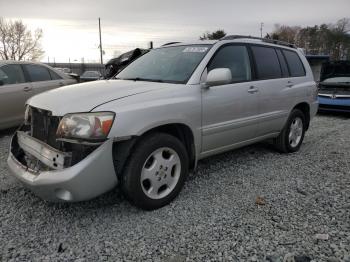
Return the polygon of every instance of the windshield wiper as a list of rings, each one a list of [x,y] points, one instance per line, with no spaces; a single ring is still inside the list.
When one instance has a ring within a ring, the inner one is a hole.
[[[157,82],[164,82],[163,80],[159,79],[150,79],[137,77],[135,78],[116,78],[118,79],[125,80],[138,81],[142,81]]]

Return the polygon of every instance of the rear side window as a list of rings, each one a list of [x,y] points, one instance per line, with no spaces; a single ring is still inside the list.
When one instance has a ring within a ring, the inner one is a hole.
[[[279,62],[277,55],[277,54],[274,48],[259,46],[252,46],[252,51],[255,59],[257,75],[258,79],[268,79],[281,78],[282,76],[281,68]]]
[[[25,81],[25,79],[24,74],[20,65],[6,65],[2,67],[0,67],[0,81],[1,81],[3,85],[13,84],[17,84],[24,83]]]
[[[29,75],[32,82],[44,81],[48,81],[51,80],[51,77],[48,69],[42,66],[38,65],[24,65]]]
[[[219,68],[226,68],[230,69],[232,77],[232,82],[242,82],[251,80],[251,71],[249,57],[248,52],[245,46],[231,45],[233,46],[225,46],[220,49],[215,55],[211,61],[208,67],[208,72],[214,69]]]
[[[283,52],[286,58],[290,73],[291,77],[294,77],[305,76],[305,70],[301,60],[296,52],[287,50],[283,50]]]
[[[280,49],[276,49],[276,50],[280,64],[282,72],[282,76],[285,77],[289,77],[289,73],[287,64],[285,59],[283,55],[281,50]]]

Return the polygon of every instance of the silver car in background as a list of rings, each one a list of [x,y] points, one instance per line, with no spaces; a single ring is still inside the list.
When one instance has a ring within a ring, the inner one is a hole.
[[[199,159],[271,138],[279,152],[289,153],[298,151],[311,121],[318,108],[316,83],[309,65],[303,54],[292,45],[271,40],[237,36],[229,36],[217,41],[187,43],[175,43],[151,50],[130,64],[113,79],[86,83],[54,90],[34,97],[28,101],[24,124],[13,137],[8,160],[8,164],[13,174],[40,197],[52,201],[80,201],[93,198],[113,188],[119,184],[125,196],[138,207],[149,210],[159,208],[169,203],[178,195],[190,170],[195,168]]]
[[[25,102],[31,97],[40,93],[63,86],[78,83],[75,79],[67,75],[44,64],[30,62],[0,61],[0,130],[21,124],[23,120],[25,106]]]

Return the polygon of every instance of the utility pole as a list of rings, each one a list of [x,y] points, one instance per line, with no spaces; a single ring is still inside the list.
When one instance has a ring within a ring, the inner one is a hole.
[[[103,63],[103,52],[102,47],[101,32],[101,27],[100,18],[98,18],[99,24],[99,34],[100,46],[99,44],[100,50],[100,61],[102,65]]]
[[[261,39],[263,36],[263,29],[264,23],[262,22],[260,23],[260,27]]]

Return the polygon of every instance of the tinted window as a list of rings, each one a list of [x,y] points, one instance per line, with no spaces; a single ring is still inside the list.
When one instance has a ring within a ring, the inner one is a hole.
[[[258,79],[268,79],[281,78],[282,76],[281,70],[278,58],[276,52],[274,48],[258,46],[252,46],[252,49],[254,56],[256,64],[257,75]]]
[[[276,50],[280,64],[282,71],[282,76],[285,77],[289,77],[289,73],[287,65],[284,57],[281,50],[280,49],[276,49]]]
[[[283,50],[283,52],[285,56],[289,67],[290,73],[292,77],[304,76],[305,75],[305,71],[302,63],[297,53],[292,51],[287,50]]]
[[[214,69],[219,68],[227,68],[231,70],[233,82],[238,82],[247,81],[251,79],[251,71],[249,57],[246,47],[233,45],[231,46],[226,46],[220,49],[215,55],[211,61],[208,67],[208,72]]]
[[[4,85],[9,84],[16,84],[23,83],[25,82],[25,78],[21,67],[20,65],[6,65],[0,68],[0,79],[3,83]]]
[[[25,65],[26,68],[28,72],[32,82],[42,81],[46,81],[51,80],[51,77],[48,69],[42,66],[36,65]]]
[[[51,74],[51,79],[55,80],[59,80],[63,78],[60,76],[55,72],[51,70],[49,70],[50,76]]]

